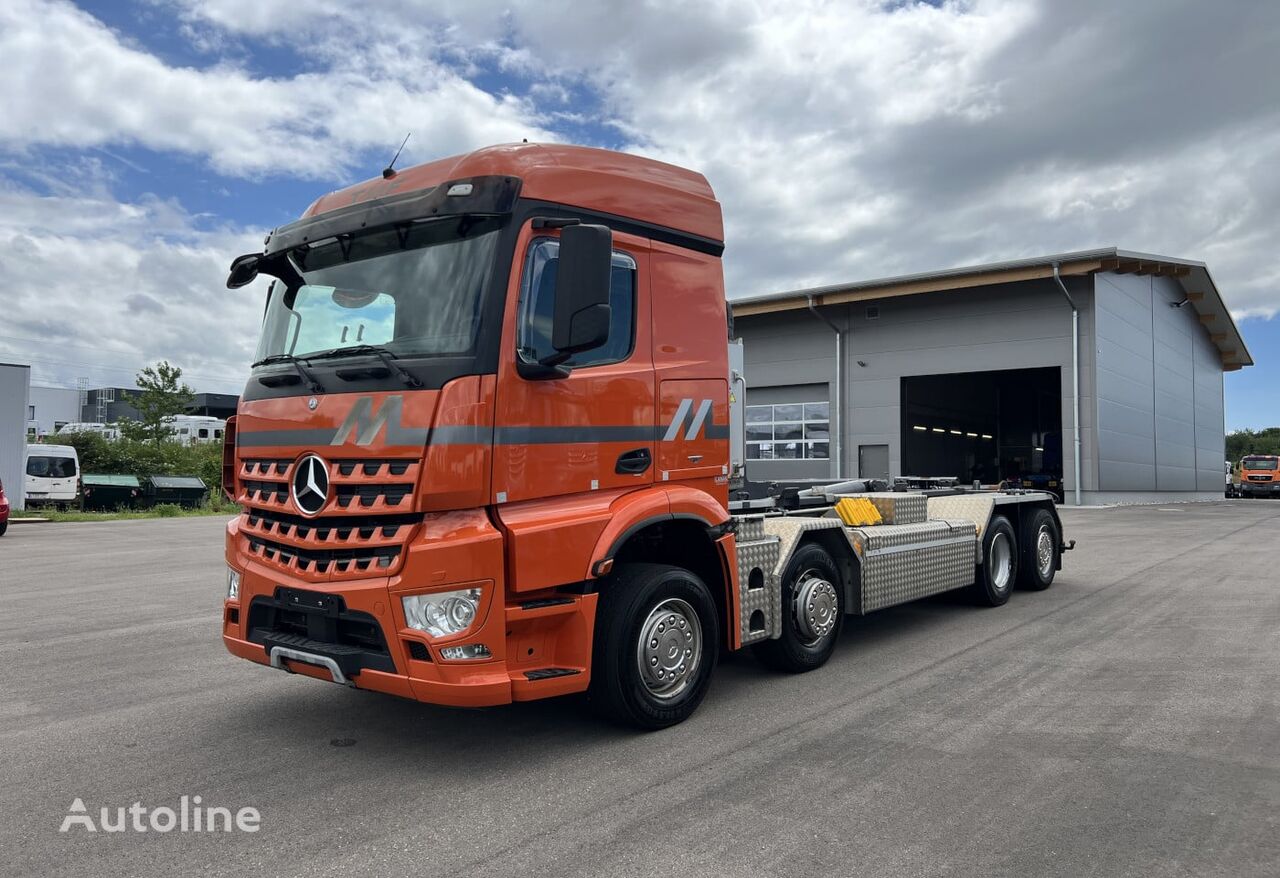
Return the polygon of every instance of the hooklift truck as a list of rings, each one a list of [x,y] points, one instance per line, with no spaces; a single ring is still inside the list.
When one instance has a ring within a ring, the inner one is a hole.
[[[582,692],[609,717],[643,728],[666,727],[689,717],[705,697],[719,652],[749,647],[770,667],[797,673],[823,666],[836,646],[844,618],[963,586],[987,606],[1003,605],[1014,587],[1049,588],[1066,547],[1051,495],[1034,492],[877,492],[860,482],[810,487],[795,501],[729,499],[742,459],[730,449],[731,417],[745,401],[731,386],[728,319],[720,259],[724,240],[720,207],[702,175],[647,159],[589,148],[522,144],[493,147],[399,171],[319,198],[298,221],[271,232],[262,251],[234,259],[227,286],[241,287],[260,274],[272,277],[257,356],[241,402],[224,435],[224,485],[242,511],[227,527],[223,640],[232,654],[286,671],[438,704],[480,707]]]

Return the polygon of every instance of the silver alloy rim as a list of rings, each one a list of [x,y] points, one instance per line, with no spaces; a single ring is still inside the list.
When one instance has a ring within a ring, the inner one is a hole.
[[[989,552],[989,560],[992,582],[997,591],[1003,591],[1008,588],[1011,577],[1011,565],[1012,553],[1008,537],[1005,533],[1001,532],[994,535]]]
[[[664,601],[652,610],[640,628],[640,638],[637,645],[637,662],[644,685],[654,697],[665,700],[675,698],[683,692],[695,677],[700,663],[702,647],[702,635],[699,617],[691,605],[684,600],[672,598]]]
[[[1037,537],[1037,556],[1038,570],[1042,579],[1047,579],[1052,572],[1054,547],[1051,529],[1046,525],[1041,527]]]
[[[838,616],[838,599],[835,587],[816,569],[808,569],[798,578],[793,597],[793,617],[804,645],[812,647],[831,634],[835,627]]]

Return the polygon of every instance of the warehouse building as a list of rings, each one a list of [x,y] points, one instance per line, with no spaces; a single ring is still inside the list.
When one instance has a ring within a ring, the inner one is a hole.
[[[0,481],[5,487],[6,496],[14,510],[24,509],[23,496],[27,416],[30,412],[30,366],[17,364],[0,363]]]
[[[1204,263],[1108,248],[922,274],[754,296],[733,301],[735,332],[745,341],[747,473],[754,481],[841,477],[948,476],[989,485],[1014,476],[1056,486],[1072,504],[1221,498],[1225,478],[1223,373],[1253,364],[1252,358]]]

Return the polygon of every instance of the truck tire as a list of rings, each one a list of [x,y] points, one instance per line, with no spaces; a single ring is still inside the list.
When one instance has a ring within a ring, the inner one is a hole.
[[[1030,518],[1024,529],[1017,580],[1018,587],[1026,590],[1037,591],[1048,589],[1054,581],[1061,538],[1059,528],[1052,514],[1047,509],[1038,509]]]
[[[794,673],[808,672],[825,664],[835,649],[844,619],[844,593],[843,584],[836,565],[826,550],[816,543],[807,543],[797,548],[784,572],[781,585],[782,631],[780,638],[767,640],[754,646],[753,653],[765,665],[776,670]]]
[[[973,599],[978,605],[994,607],[1003,605],[1007,602],[1017,577],[1018,565],[1018,549],[1015,533],[1009,520],[1001,515],[994,515],[987,526],[982,542],[982,562],[976,572],[976,580],[970,588]]]
[[[650,731],[681,723],[695,711],[706,694],[720,646],[718,611],[708,587],[694,573],[675,566],[644,563],[621,564],[601,587],[596,613],[591,678],[588,696],[594,708],[612,721]]]
[[[8,525],[7,521],[3,522],[0,522],[0,536],[2,536],[6,533]]]

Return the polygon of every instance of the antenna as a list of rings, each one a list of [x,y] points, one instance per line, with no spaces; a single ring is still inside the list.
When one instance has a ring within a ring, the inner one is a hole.
[[[411,135],[411,131],[406,135],[400,146],[397,150],[391,161],[386,168],[382,172],[383,179],[392,179],[397,173],[394,168],[394,165],[402,151],[404,146]]]

